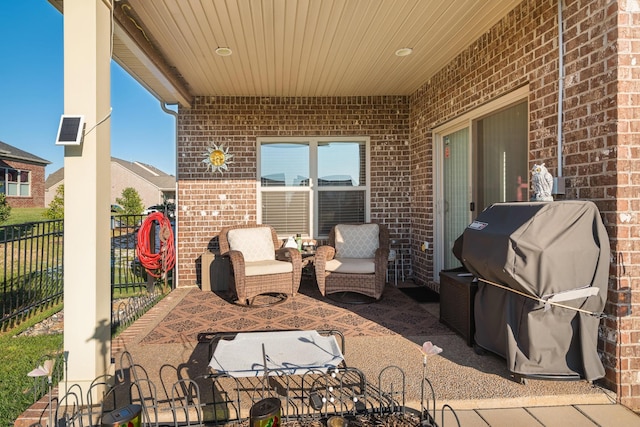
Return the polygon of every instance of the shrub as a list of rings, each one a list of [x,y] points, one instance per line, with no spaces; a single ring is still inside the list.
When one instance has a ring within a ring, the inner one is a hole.
[[[124,214],[131,215],[137,215],[142,213],[144,206],[137,190],[131,187],[126,187],[128,188],[123,189],[121,198],[117,198],[116,201],[122,208]]]
[[[9,219],[11,212],[11,206],[7,203],[5,194],[0,194],[0,223],[4,223],[5,222]]]
[[[48,209],[45,213],[45,217],[52,219],[62,219],[64,216],[64,184],[60,184],[57,189],[54,198],[49,205]]]

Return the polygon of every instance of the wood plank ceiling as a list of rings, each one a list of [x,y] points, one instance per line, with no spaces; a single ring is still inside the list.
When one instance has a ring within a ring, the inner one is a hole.
[[[232,96],[337,96],[410,95],[464,49],[512,10],[521,0],[181,0],[115,0],[116,27],[114,42],[114,58],[154,94],[166,102],[188,102],[189,96],[201,95]],[[151,67],[139,46],[149,42],[152,51],[166,67]],[[173,88],[166,70],[174,74],[173,78],[185,84],[181,94]],[[412,55],[400,57],[394,54],[400,48],[413,48]],[[231,56],[219,56],[214,52],[221,46],[232,50]],[[54,4],[61,0],[49,0]]]

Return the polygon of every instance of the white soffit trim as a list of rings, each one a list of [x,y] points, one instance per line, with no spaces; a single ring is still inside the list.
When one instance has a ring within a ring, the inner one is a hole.
[[[118,38],[135,58],[139,61],[167,92],[171,93],[178,101],[182,106],[190,107],[192,101],[185,97],[171,82],[164,74],[146,55],[133,39],[115,22],[114,29],[114,37]],[[123,61],[116,61],[124,68],[142,85],[159,99],[162,100],[162,97],[146,82],[137,77],[135,71],[128,68]]]

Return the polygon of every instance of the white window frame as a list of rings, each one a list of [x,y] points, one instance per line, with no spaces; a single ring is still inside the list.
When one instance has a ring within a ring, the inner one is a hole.
[[[4,185],[4,193],[6,197],[31,197],[32,182],[33,172],[29,170],[20,169],[7,167],[0,168],[2,176],[2,182]],[[17,171],[17,181],[13,182],[16,186],[16,194],[10,195],[8,191],[9,187],[9,182],[7,179],[8,171]],[[27,173],[29,180],[25,183],[21,183],[21,177],[23,173]],[[26,186],[28,190],[26,195],[21,195],[21,189]]]
[[[256,143],[257,160],[256,177],[257,211],[257,222],[262,224],[262,192],[291,191],[309,192],[309,212],[310,236],[302,235],[306,238],[327,239],[327,235],[318,235],[318,217],[317,194],[321,191],[365,191],[365,221],[369,223],[371,212],[371,182],[370,165],[371,161],[370,148],[370,137],[364,136],[340,136],[318,137],[258,137]],[[309,145],[309,187],[261,187],[261,145],[264,143],[304,143]],[[366,184],[352,187],[338,186],[326,186],[318,187],[317,182],[317,164],[318,160],[317,151],[318,144],[322,142],[356,142],[365,144],[365,178]],[[290,236],[277,236],[283,239]]]
[[[476,136],[474,126],[475,122],[501,109],[528,98],[530,91],[528,85],[522,87],[456,118],[439,127],[433,128],[434,166],[433,171],[434,195],[433,202],[434,222],[433,239],[434,237],[433,280],[439,282],[439,273],[444,267],[444,255],[442,251],[444,236],[443,222],[444,224],[443,168],[442,137],[465,127],[469,127],[470,151],[476,143]],[[471,189],[472,182],[468,182]]]

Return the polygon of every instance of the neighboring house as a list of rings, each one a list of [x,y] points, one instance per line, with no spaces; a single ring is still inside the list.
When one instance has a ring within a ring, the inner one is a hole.
[[[45,207],[45,168],[50,162],[32,154],[0,141],[0,193],[5,193],[7,202],[12,208],[40,208]]]
[[[124,189],[130,187],[135,188],[139,195],[145,207],[163,203],[164,201],[175,202],[176,182],[175,176],[166,173],[152,166],[139,162],[131,162],[111,157],[111,204],[117,204],[116,199],[121,197]],[[61,168],[48,176],[44,185],[45,189],[45,205],[48,206],[55,196],[58,186],[64,183],[64,168]]]

